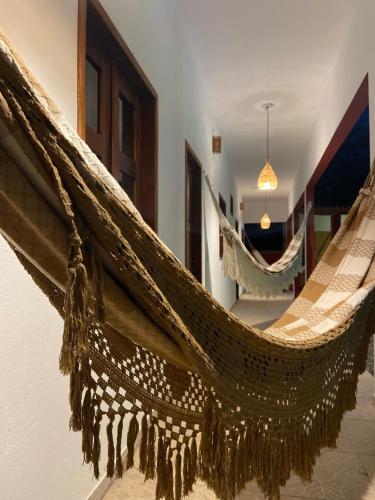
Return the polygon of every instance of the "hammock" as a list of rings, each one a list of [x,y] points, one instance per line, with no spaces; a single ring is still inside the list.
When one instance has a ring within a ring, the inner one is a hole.
[[[139,469],[146,478],[157,478],[156,497],[177,500],[190,492],[199,477],[223,500],[233,499],[248,481],[255,479],[269,499],[279,499],[279,488],[287,482],[292,470],[305,480],[310,480],[314,464],[322,446],[335,446],[344,412],[355,408],[358,375],[364,370],[369,337],[374,330],[375,210],[373,170],[348,215],[298,299],[273,327],[265,332],[246,325],[225,309],[202,287],[146,225],[125,194],[51,102],[10,47],[4,35],[0,34],[0,229],[25,268],[65,320],[60,361],[61,372],[70,375],[71,429],[81,432],[84,461],[93,465],[94,476],[99,477],[99,455],[107,454],[107,476],[119,475],[134,465],[135,441],[140,434]],[[101,450],[100,430],[106,427],[108,450]],[[122,462],[122,444],[127,446],[126,460]]]
[[[205,178],[211,198],[219,219],[219,223],[223,236],[223,255],[222,262],[223,272],[240,285],[247,291],[259,296],[274,296],[289,288],[295,278],[304,268],[302,261],[303,253],[303,244],[307,220],[312,204],[308,205],[307,210],[300,227],[289,244],[281,258],[270,266],[249,241],[250,252],[245,246],[241,239],[222,211],[213,190],[209,177],[205,174]]]

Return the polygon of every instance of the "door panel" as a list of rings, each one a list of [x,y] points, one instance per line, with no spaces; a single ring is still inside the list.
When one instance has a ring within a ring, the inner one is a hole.
[[[106,56],[105,47],[94,40],[88,38],[86,58],[86,140],[93,151],[111,172],[110,143],[110,111],[110,62]]]

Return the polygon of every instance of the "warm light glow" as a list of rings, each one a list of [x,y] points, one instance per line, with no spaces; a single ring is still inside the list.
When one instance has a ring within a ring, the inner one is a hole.
[[[271,221],[269,216],[267,212],[266,210],[261,220],[261,222],[260,224],[262,229],[269,229],[270,225],[271,225]]]
[[[260,173],[258,180],[258,186],[259,190],[274,190],[276,189],[278,184],[278,180],[276,175],[271,165],[268,160],[266,160],[263,168]]]

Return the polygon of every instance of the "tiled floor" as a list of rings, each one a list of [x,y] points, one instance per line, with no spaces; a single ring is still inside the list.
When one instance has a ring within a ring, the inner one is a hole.
[[[282,500],[375,500],[375,406],[373,397],[374,389],[374,378],[365,372],[361,377],[358,389],[358,402],[357,407],[354,411],[347,413],[343,420],[342,429],[336,450],[324,449],[316,465],[312,482],[303,484],[297,477],[293,476],[282,491]],[[153,500],[155,492],[155,482],[151,481],[144,483],[142,476],[135,469],[125,475],[122,480],[116,480],[103,500]],[[263,311],[259,311],[259,301],[255,304],[248,295],[242,300],[232,310],[246,321],[253,324],[266,322],[270,318],[274,319],[284,311],[289,303],[290,297],[282,297],[275,301],[269,301],[267,308],[269,316],[264,318],[265,305]],[[265,500],[256,484],[249,483],[239,497],[239,500]],[[187,500],[215,500],[215,495],[206,488],[202,483],[198,483],[193,494],[189,496]]]
[[[268,326],[282,315],[289,306],[293,300],[293,297],[291,293],[286,293],[271,299],[261,298],[255,297],[250,294],[243,294],[238,302],[236,302],[231,311],[247,323],[251,325],[256,325],[259,327],[264,327]]]

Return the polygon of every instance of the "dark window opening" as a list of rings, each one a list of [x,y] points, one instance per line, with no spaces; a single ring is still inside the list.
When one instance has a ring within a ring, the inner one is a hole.
[[[185,262],[187,267],[200,283],[202,280],[202,169],[199,161],[188,143],[185,143],[185,166],[186,170],[185,197]]]
[[[221,260],[223,256],[224,244],[223,239],[223,235],[221,230],[219,226],[219,257]],[[226,203],[224,199],[220,193],[219,195],[219,205],[222,211],[225,216],[227,215]]]
[[[363,185],[368,174],[370,166],[369,110],[368,106],[360,116],[347,137],[340,147],[317,183],[314,190],[314,266],[318,263],[324,252],[335,235]]]

